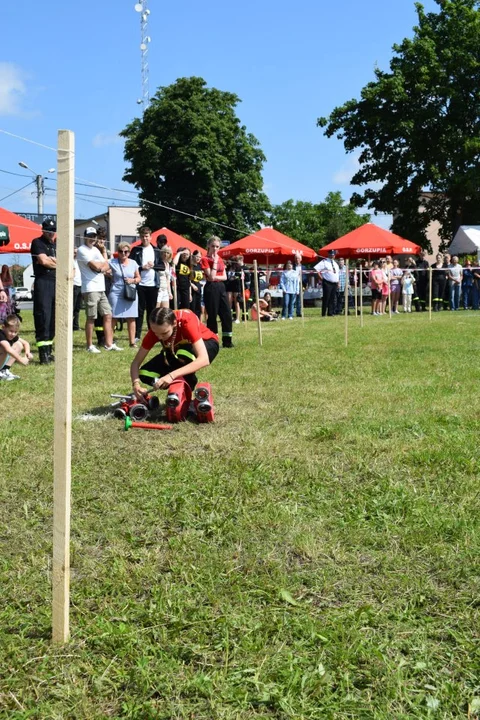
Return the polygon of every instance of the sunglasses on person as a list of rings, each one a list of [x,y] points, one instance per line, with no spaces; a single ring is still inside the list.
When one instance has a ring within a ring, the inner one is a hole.
[[[123,249],[118,252],[121,254],[129,254],[130,252],[130,251],[126,249]]]

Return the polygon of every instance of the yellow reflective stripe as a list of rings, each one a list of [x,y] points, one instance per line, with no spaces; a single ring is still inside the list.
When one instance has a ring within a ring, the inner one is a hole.
[[[193,361],[196,360],[196,356],[188,351],[183,349],[181,349],[177,351],[176,356],[184,356]]]
[[[36,345],[38,348],[44,346],[49,346],[53,344],[53,340],[49,340],[51,341],[38,341],[37,340]]]
[[[139,374],[140,376],[151,377],[156,380],[160,377],[157,374],[151,371],[140,369]]]

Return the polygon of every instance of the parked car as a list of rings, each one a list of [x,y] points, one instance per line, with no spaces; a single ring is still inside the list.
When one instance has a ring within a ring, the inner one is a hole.
[[[32,301],[32,292],[25,287],[14,287],[13,292],[16,302],[25,301]]]

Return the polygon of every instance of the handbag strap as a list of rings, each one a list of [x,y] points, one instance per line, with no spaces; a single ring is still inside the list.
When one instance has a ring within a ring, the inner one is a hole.
[[[118,258],[118,261],[122,276],[124,284],[126,285],[127,284],[125,278],[123,271],[122,264],[120,258]]]

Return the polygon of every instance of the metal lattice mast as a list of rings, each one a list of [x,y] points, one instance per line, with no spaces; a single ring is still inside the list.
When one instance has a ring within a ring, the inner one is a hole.
[[[150,12],[148,8],[148,0],[141,0],[134,5],[136,12],[140,13],[140,21],[141,41],[140,45],[141,55],[141,95],[137,100],[137,104],[142,105],[144,111],[149,103],[149,75],[148,52],[148,48],[151,38],[148,34],[148,23]]]

